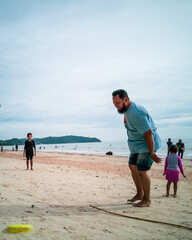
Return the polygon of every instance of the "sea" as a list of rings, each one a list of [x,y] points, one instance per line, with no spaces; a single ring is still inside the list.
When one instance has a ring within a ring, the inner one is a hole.
[[[89,154],[104,155],[109,151],[113,152],[113,155],[118,156],[129,156],[130,154],[128,147],[128,145],[126,141],[121,141],[123,142],[106,142],[76,143],[70,144],[72,143],[62,144],[40,144],[36,146],[37,150],[37,152],[57,152],[70,153]],[[183,159],[184,158],[191,158],[192,160],[192,139],[182,139],[185,144],[185,150]],[[162,146],[157,152],[158,156],[162,158],[165,158],[167,154],[167,139],[162,139]],[[15,146],[5,146],[4,149],[11,150],[15,149]],[[178,142],[178,139],[171,139],[174,144]],[[19,150],[23,150],[24,146],[23,145],[19,145]]]

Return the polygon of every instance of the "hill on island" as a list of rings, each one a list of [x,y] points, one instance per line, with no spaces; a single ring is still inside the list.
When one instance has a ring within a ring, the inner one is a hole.
[[[53,137],[37,138],[33,138],[37,145],[38,144],[56,144],[73,143],[81,143],[96,142],[100,142],[102,141],[97,138],[93,138],[80,136],[76,136],[68,135],[70,136]],[[8,140],[0,140],[0,146],[9,146],[17,144],[20,145],[24,145],[24,143],[26,140],[26,138],[19,139],[15,138]]]

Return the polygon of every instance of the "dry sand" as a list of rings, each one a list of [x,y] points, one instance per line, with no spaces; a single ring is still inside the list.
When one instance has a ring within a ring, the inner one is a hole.
[[[37,153],[37,157],[34,158],[34,171],[26,170],[25,162],[21,152],[16,152],[6,151],[0,154],[0,225],[1,229],[0,234],[0,240],[24,239],[39,240],[44,239],[48,240],[79,239],[92,240],[97,239],[101,240],[148,239],[192,239],[192,231],[185,229],[141,221],[110,215],[97,210],[89,206],[91,204],[113,212],[119,213],[124,215],[173,223],[192,227],[192,159],[186,159],[182,161],[187,178],[185,180],[180,174],[180,179],[178,191],[179,198],[176,199],[172,197],[168,198],[162,196],[165,192],[166,181],[162,175],[164,162],[159,165],[154,163],[150,173],[152,182],[151,191],[152,205],[148,208],[136,208],[129,204],[126,204],[127,199],[135,194],[135,189],[127,165],[128,157],[87,155],[59,153]],[[33,225],[33,231],[25,234],[8,234],[5,230],[7,225],[13,224],[29,224]]]

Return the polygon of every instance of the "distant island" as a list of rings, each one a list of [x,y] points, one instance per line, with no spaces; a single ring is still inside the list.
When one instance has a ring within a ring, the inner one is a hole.
[[[97,138],[92,138],[88,137],[76,136],[68,135],[70,136],[53,137],[37,138],[33,138],[37,145],[38,144],[57,144],[74,143],[81,143],[96,142],[100,142],[102,141]],[[18,144],[19,145],[24,145],[24,143],[26,140],[26,138],[19,139],[15,138],[8,140],[0,140],[0,146],[10,146]]]

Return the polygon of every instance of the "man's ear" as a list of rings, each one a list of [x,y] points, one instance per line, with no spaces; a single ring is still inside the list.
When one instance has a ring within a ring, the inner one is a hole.
[[[126,96],[124,99],[124,103],[126,104],[130,101],[129,100]]]

